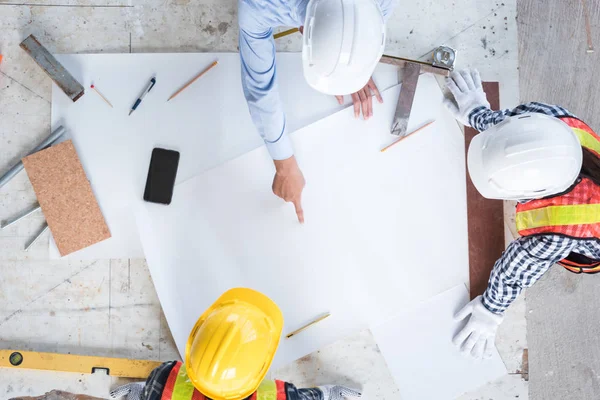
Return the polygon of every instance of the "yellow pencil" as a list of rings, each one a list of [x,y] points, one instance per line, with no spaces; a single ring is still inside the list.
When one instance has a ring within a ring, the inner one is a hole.
[[[218,61],[214,61],[211,65],[201,72],[182,87],[172,95],[171,95],[167,101],[167,102],[174,98],[175,97],[192,84],[203,75],[211,69],[217,65]]]
[[[287,30],[273,35],[273,38],[276,39],[292,34],[299,31],[299,29],[297,28],[293,28],[288,30]]]
[[[435,122],[435,120],[433,120],[410,133],[404,136],[392,143],[386,146],[382,149],[381,148],[380,152],[384,152],[393,146],[412,135],[418,132],[427,127]]]
[[[91,87],[111,108],[113,108],[112,104],[108,101],[104,95],[98,91],[96,87],[92,84]]]
[[[288,339],[301,332],[305,330],[311,326],[327,318],[332,314],[328,313],[324,315],[311,322],[300,328],[286,335],[287,340]]]

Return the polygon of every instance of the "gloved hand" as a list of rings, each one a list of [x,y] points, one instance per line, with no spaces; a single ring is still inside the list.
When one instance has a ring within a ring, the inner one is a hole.
[[[447,87],[453,95],[456,101],[456,105],[450,98],[444,98],[444,104],[457,120],[466,126],[469,126],[469,114],[476,108],[482,106],[489,108],[490,105],[483,90],[482,84],[479,72],[475,69],[469,70],[453,71],[446,80]]]
[[[359,398],[363,395],[357,390],[342,386],[336,385],[325,385],[317,387],[323,392],[323,400],[346,400],[347,397],[354,397]]]
[[[136,382],[120,386],[114,389],[110,393],[111,399],[117,399],[127,395],[126,400],[141,400],[142,392],[145,386],[145,382]]]
[[[460,347],[461,352],[465,354],[469,353],[475,358],[491,358],[493,350],[496,332],[503,319],[503,316],[491,312],[482,304],[482,296],[478,296],[466,305],[454,316],[455,320],[460,321],[470,315],[469,320],[464,328],[456,334],[453,340],[453,344]]]

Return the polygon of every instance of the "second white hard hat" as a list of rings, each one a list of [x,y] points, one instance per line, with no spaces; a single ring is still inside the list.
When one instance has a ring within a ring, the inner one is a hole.
[[[573,131],[563,122],[557,118],[537,113],[528,113],[508,118],[474,137],[469,146],[467,161],[469,174],[474,185],[481,195],[491,199],[522,200],[540,198],[560,193],[569,188],[576,180],[580,172],[582,164],[582,150],[578,139]]]
[[[385,25],[382,13],[376,0],[310,0],[307,7],[303,36],[303,61],[304,75],[310,86],[324,93],[334,95],[343,95],[355,93],[366,85],[382,55],[385,44]]]

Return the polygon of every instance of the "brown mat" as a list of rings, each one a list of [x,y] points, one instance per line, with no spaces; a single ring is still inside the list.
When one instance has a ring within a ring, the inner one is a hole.
[[[501,255],[505,248],[504,241],[504,222],[503,201],[486,199],[481,196],[473,185],[470,179],[467,175],[467,204],[468,222],[469,258],[470,297],[473,299],[485,291],[491,271],[496,261]],[[499,87],[498,82],[484,82],[483,86],[492,110],[499,110]],[[465,148],[467,152],[472,138],[478,133],[475,129],[465,126]]]
[[[72,142],[69,140],[31,155],[24,158],[23,163],[32,184],[38,200],[61,256],[66,255],[106,239],[110,238],[110,233],[91,188]]]

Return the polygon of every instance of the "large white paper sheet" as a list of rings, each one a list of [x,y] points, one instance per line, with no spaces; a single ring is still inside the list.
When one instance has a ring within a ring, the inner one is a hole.
[[[63,124],[71,135],[112,235],[110,239],[70,255],[69,258],[83,259],[143,257],[130,204],[142,197],[152,149],[159,146],[182,152],[176,182],[182,182],[197,174],[258,147],[263,144],[252,122],[241,86],[239,53],[182,53],[177,54],[95,54],[57,55],[57,59],[86,87],[86,94],[75,104],[54,84],[52,99],[52,125]],[[277,54],[278,83],[286,116],[286,128],[291,132],[342,109],[333,96],[324,95],[310,88],[304,80],[300,53]],[[397,84],[397,68],[381,64],[375,73],[375,79],[382,90]],[[220,63],[174,99],[167,103],[168,97],[216,59]],[[129,110],[152,76],[156,77],[157,83],[132,115],[128,116]],[[110,108],[88,87],[93,82],[115,107]],[[51,242],[51,258],[58,258],[59,254]]]
[[[452,343],[452,338],[467,322],[454,322],[453,315],[469,301],[467,291],[464,285],[458,285],[411,310],[398,315],[371,329],[377,343],[399,388],[401,400],[450,400],[475,389],[506,374],[506,369],[498,353],[494,348],[493,358],[485,360],[477,360],[461,354]]]
[[[434,119],[436,123],[382,154],[379,150],[394,139],[389,131],[399,92],[398,86],[385,92],[383,105],[376,105],[374,118],[366,122],[355,120],[351,109],[342,111],[296,132],[292,135],[307,183],[303,196],[306,224],[298,224],[293,206],[275,197],[271,191],[273,165],[265,148],[260,148],[215,168],[176,187],[172,204],[168,207],[140,202],[137,217],[142,243],[159,298],[178,348],[183,353],[188,334],[199,315],[226,289],[238,286],[254,288],[273,298],[284,312],[286,334],[326,312],[331,312],[331,317],[289,340],[283,338],[274,365],[283,365],[318,349],[357,330],[379,322],[403,309],[468,280],[464,139],[455,121],[441,106],[442,94],[434,78],[426,75],[420,78],[410,124],[412,129]]]

